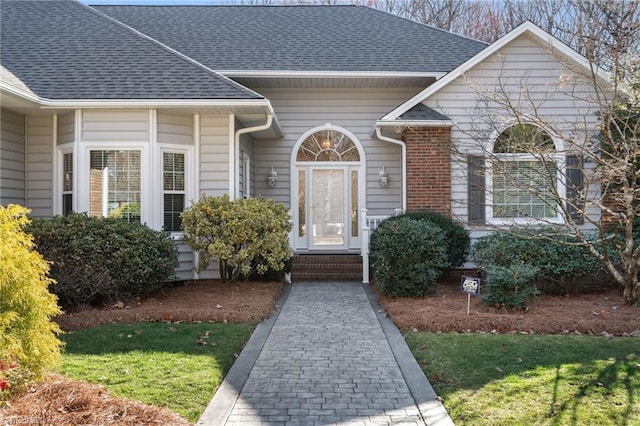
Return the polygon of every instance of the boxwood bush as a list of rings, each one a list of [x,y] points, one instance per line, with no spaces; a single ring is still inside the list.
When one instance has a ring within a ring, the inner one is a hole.
[[[467,259],[470,249],[470,238],[469,233],[460,222],[435,212],[427,211],[421,211],[407,213],[387,219],[392,220],[403,217],[429,222],[439,227],[444,233],[447,256],[450,268],[455,268],[461,266]]]
[[[448,266],[444,232],[439,227],[430,222],[416,220],[406,217],[383,221],[371,235],[370,250],[370,258],[376,287],[384,294],[392,296],[420,296],[434,292],[437,279]]]
[[[231,200],[226,194],[222,196],[204,196],[182,213],[183,241],[200,254],[199,270],[205,269],[214,260],[219,262],[221,279],[229,281],[248,277],[252,274],[277,276],[279,271],[289,268],[292,255],[289,240],[289,233],[292,227],[287,207],[282,203],[276,203],[273,199],[253,198]]]
[[[576,244],[575,237],[568,234],[559,233],[557,229],[520,229],[507,232],[498,232],[479,238],[473,246],[472,258],[484,272],[495,265],[510,268],[513,264],[528,265],[536,269],[536,273],[529,279],[544,294],[573,294],[593,291],[608,287],[611,283],[611,278],[596,259],[584,248]]]
[[[533,284],[533,280],[539,273],[539,269],[528,264],[514,263],[509,266],[491,265],[486,270],[485,291],[482,297],[485,304],[492,306],[522,309],[526,309],[535,296],[539,294],[538,288]]]
[[[58,296],[61,306],[68,310],[74,310],[84,304],[96,304],[120,300],[155,291],[167,282],[173,275],[178,263],[177,249],[171,238],[165,233],[153,230],[142,224],[115,218],[98,218],[90,217],[85,214],[72,214],[65,217],[59,216],[49,219],[36,219],[30,228],[38,251],[48,260],[52,262],[51,275],[57,282],[51,289]]]

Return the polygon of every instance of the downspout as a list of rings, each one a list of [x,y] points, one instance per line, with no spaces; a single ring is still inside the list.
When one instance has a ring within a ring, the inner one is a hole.
[[[402,208],[403,212],[406,211],[407,203],[407,173],[406,169],[407,161],[406,144],[402,140],[396,139],[382,135],[381,128],[379,125],[376,125],[375,130],[377,138],[383,141],[389,142],[401,146],[402,160],[401,170],[402,190]]]
[[[240,137],[245,134],[258,131],[265,130],[271,127],[273,120],[273,114],[266,114],[267,120],[265,124],[252,127],[244,128],[240,129],[235,132],[234,145],[234,155],[236,159],[239,158],[240,142]],[[233,196],[234,199],[239,196],[239,188],[238,184],[239,180],[239,165],[240,161],[236,161],[234,165],[234,184],[235,186]]]

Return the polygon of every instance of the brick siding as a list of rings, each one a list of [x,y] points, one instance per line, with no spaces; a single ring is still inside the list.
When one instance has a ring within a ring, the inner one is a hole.
[[[451,217],[451,128],[437,128],[418,128],[406,129],[402,135],[402,140],[406,143],[407,151],[407,211],[430,210]]]

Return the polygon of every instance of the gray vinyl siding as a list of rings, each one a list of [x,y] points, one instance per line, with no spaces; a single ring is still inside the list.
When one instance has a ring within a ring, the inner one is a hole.
[[[53,120],[51,116],[28,116],[26,124],[26,204],[32,211],[32,217],[52,217],[52,210],[53,178],[52,174],[53,128]]]
[[[452,129],[452,140],[459,153],[471,155],[483,155],[483,151],[497,134],[497,130],[483,121],[483,117],[488,115],[479,104],[478,92],[490,92],[499,83],[503,85],[506,92],[510,93],[513,106],[526,111],[531,109],[531,103],[535,103],[537,115],[565,134],[574,134],[576,138],[585,138],[584,117],[591,117],[594,121],[586,125],[592,126],[596,118],[594,104],[587,101],[590,91],[582,78],[567,80],[566,76],[575,74],[565,66],[544,47],[537,44],[525,36],[521,36],[476,66],[463,76],[453,81],[433,95],[423,103],[445,114],[456,124]],[[468,222],[468,189],[467,160],[466,156],[452,155],[452,214],[464,222]],[[503,107],[494,104],[489,106],[491,116],[511,116]],[[479,235],[487,231],[481,226],[474,231]],[[597,211],[590,214],[597,218]]]
[[[25,116],[3,108],[0,111],[0,205],[5,206],[9,204],[25,205]]]
[[[194,278],[194,269],[196,265],[194,263],[194,254],[192,249],[187,245],[180,240],[174,240],[175,244],[178,250],[178,258],[179,264],[175,271],[176,279],[181,280],[189,280]]]
[[[255,157],[256,193],[290,205],[290,163],[293,147],[304,133],[311,129],[328,123],[342,127],[354,134],[364,148],[366,158],[367,206],[370,215],[392,214],[394,209],[402,207],[401,164],[401,146],[378,140],[371,135],[375,121],[420,91],[423,87],[375,89],[287,89],[259,88],[260,92],[270,100],[285,134],[284,138],[276,140],[257,140],[255,146]],[[271,189],[266,182],[266,176],[272,165],[278,173],[278,185]],[[378,174],[383,165],[389,173],[389,186],[385,188],[379,187]]]
[[[220,196],[229,192],[229,139],[233,130],[229,125],[229,117],[225,115],[201,115],[201,122],[200,147],[200,194]]]
[[[57,141],[58,145],[73,143],[75,138],[75,113],[66,113],[58,116],[58,130]]]
[[[249,176],[250,184],[249,182],[250,194],[251,196],[255,195],[255,175],[254,170],[255,164],[254,141],[250,135],[245,134],[240,137],[240,154],[238,160],[240,169],[238,186],[240,195],[241,197],[245,197],[244,190],[244,186],[247,175],[244,165],[243,153],[250,158],[250,165]]]
[[[87,142],[104,142],[131,141],[146,142],[150,140],[149,129],[149,110],[83,110],[81,140]]]
[[[234,130],[229,126],[230,121],[229,116],[223,115],[206,115],[202,114],[200,121],[200,152],[198,153],[200,161],[200,174],[199,178],[200,190],[200,195],[218,196],[229,193],[229,140]],[[207,270],[200,272],[200,278],[219,278],[219,269],[217,263],[213,263]]]
[[[193,115],[186,115],[174,114],[163,112],[158,112],[158,137],[157,139],[159,144],[170,144],[193,145]]]

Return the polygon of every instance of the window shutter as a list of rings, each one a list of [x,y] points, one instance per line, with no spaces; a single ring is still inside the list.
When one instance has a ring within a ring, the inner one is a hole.
[[[579,156],[573,155],[568,155],[566,158],[566,174],[567,186],[566,191],[567,203],[566,207],[569,215],[576,224],[584,224],[584,218],[581,212],[584,207],[584,197],[582,193],[584,189],[584,178],[582,160]]]
[[[485,223],[485,181],[484,156],[469,155],[467,159],[468,187],[468,224],[481,225]]]

